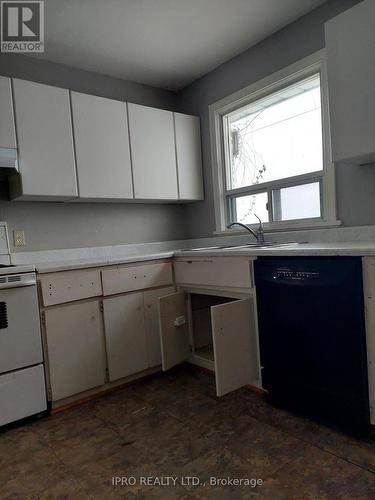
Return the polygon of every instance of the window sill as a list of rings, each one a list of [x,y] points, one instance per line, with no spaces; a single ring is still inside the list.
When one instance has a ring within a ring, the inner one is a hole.
[[[340,220],[328,221],[314,221],[303,221],[272,223],[263,223],[264,233],[286,232],[319,229],[325,229],[338,227],[342,225],[342,223]],[[214,231],[214,235],[218,236],[222,235],[223,236],[245,234],[247,234],[247,231],[242,229],[227,229],[219,231]],[[255,224],[249,227],[255,230],[259,227]]]

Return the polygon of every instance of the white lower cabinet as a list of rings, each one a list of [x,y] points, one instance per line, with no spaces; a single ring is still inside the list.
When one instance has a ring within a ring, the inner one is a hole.
[[[107,354],[109,376],[109,380],[113,381],[133,374],[139,372],[148,368],[148,355],[147,351],[143,299],[143,293],[133,293],[126,295],[104,299],[103,304],[105,331],[105,335]]]
[[[48,363],[50,395],[51,401],[57,401],[99,386],[105,383],[105,358],[102,322],[99,301],[95,300],[62,306],[45,310],[44,314],[45,320],[45,337],[48,356]]]
[[[175,287],[167,287],[165,288],[151,290],[144,292],[144,302],[145,322],[147,346],[149,367],[153,367],[161,365],[160,331],[159,318],[159,299],[164,296],[167,296],[175,292]]]
[[[48,396],[54,408],[66,403],[67,398],[78,399],[113,386],[121,385],[126,379],[140,377],[149,371],[156,371],[161,364],[164,371],[185,361],[213,370],[216,378],[216,394],[221,396],[248,384],[260,386],[260,376],[254,290],[250,287],[251,280],[247,276],[241,290],[231,288],[233,281],[223,274],[227,287],[217,285],[223,282],[212,279],[218,269],[208,261],[206,270],[199,262],[199,270],[215,284],[182,286],[177,293],[173,281],[170,263],[158,263],[168,267],[168,272],[157,273],[152,265],[130,268],[131,274],[121,275],[119,283],[115,282],[112,288],[107,289],[103,280],[103,290],[96,284],[100,270],[87,270],[53,273],[38,278],[43,302],[44,345],[46,353]],[[250,274],[249,260],[237,269],[237,263],[230,260],[229,267],[233,264],[235,275],[241,267],[244,274]],[[75,302],[60,304],[59,301],[71,299]],[[106,291],[110,290],[114,295],[106,296]],[[134,288],[133,279],[141,289]],[[199,274],[192,265],[193,274]],[[156,272],[149,273],[147,267]],[[130,287],[132,291],[124,292]]]
[[[160,365],[161,361],[159,318],[159,298],[173,293],[176,289],[172,286],[103,299],[103,306],[105,334],[109,380],[114,381]]]
[[[251,265],[248,259],[224,257],[215,258],[209,257],[204,258],[200,257],[194,257],[190,259],[183,258],[175,260],[174,265],[175,280],[178,285],[189,286],[198,286],[219,287],[223,290],[230,288],[237,288],[248,289],[252,287],[252,278]]]
[[[231,297],[216,296],[214,290],[211,295],[204,293],[189,293],[183,291],[160,298],[160,328],[163,371],[189,359],[203,366],[209,366],[212,362],[215,371],[217,396],[221,396],[248,384],[259,385],[259,368],[254,299],[251,295],[242,299]]]

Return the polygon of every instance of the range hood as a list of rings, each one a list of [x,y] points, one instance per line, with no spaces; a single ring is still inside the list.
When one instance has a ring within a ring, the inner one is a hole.
[[[14,169],[18,171],[18,153],[17,149],[9,148],[0,148],[0,167],[4,173],[5,169],[9,169],[9,173],[14,173]]]

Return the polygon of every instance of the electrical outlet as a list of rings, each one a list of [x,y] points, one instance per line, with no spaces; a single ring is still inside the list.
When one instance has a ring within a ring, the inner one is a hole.
[[[25,234],[23,230],[14,230],[13,233],[14,245],[17,246],[25,246]]]

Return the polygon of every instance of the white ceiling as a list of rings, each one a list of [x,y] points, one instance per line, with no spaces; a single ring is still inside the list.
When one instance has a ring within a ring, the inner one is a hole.
[[[46,0],[45,26],[46,30],[45,53],[37,56],[55,62],[116,77],[169,89],[179,89],[318,6],[326,0]]]

